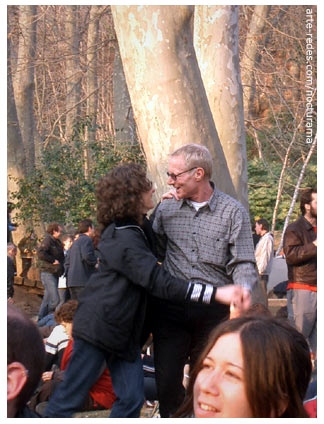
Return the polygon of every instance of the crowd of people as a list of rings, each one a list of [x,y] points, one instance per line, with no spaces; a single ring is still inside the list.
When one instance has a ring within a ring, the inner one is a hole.
[[[153,210],[153,185],[140,165],[132,163],[117,166],[99,180],[96,191],[98,232],[89,218],[80,222],[76,236],[62,235],[64,227],[57,223],[50,224],[37,252],[44,295],[34,330],[43,336],[44,366],[36,384],[29,393],[29,408],[44,417],[72,417],[74,413],[87,409],[110,409],[110,418],[139,417],[144,401],[157,401],[161,418],[177,417],[307,417],[305,402],[312,374],[312,360],[316,355],[317,310],[316,299],[316,238],[317,195],[314,189],[302,195],[301,204],[302,217],[287,228],[284,245],[289,272],[287,291],[288,307],[288,321],[273,317],[267,308],[267,286],[273,258],[273,236],[265,219],[256,220],[255,228],[259,241],[254,247],[248,213],[240,203],[217,189],[212,181],[212,157],[206,147],[189,143],[170,154],[166,181],[172,187],[148,218],[148,212]],[[253,294],[260,287],[264,298],[263,308],[252,305]],[[26,412],[27,399],[10,410],[13,417]],[[152,341],[154,357],[147,358],[143,348],[148,339]],[[29,321],[12,307],[8,311],[19,321]],[[26,368],[24,360],[8,358],[8,369],[16,360]],[[8,260],[14,256],[14,245],[8,246]],[[154,371],[154,385],[150,374],[145,386],[145,373]],[[307,315],[311,307],[314,317],[310,323]],[[148,396],[148,383],[154,395]],[[189,377],[188,385],[184,379],[184,375]]]

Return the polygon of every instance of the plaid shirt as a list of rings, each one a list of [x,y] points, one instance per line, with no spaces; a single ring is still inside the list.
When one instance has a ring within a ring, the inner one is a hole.
[[[163,261],[163,266],[174,276],[195,282],[209,283],[215,286],[222,286],[233,283],[252,289],[257,284],[258,278],[255,262],[254,249],[249,218],[247,212],[241,204],[231,197],[215,189],[206,205],[196,211],[188,199],[174,200],[165,200],[156,208],[153,224],[153,229],[156,234],[157,239],[159,259]]]

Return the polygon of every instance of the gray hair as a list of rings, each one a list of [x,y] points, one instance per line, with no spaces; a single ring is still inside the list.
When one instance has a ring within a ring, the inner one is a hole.
[[[169,157],[175,157],[182,156],[188,168],[200,167],[204,169],[206,177],[210,179],[212,174],[213,162],[212,157],[207,147],[197,144],[187,144],[182,146],[169,155]]]
[[[8,251],[12,249],[16,249],[17,251],[17,248],[14,244],[10,242],[11,243],[7,243],[7,251]]]

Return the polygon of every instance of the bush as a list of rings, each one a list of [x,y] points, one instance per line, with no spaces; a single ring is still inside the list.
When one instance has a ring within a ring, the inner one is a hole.
[[[19,190],[11,195],[11,199],[15,200],[18,213],[16,217],[18,222],[31,222],[35,225],[56,221],[63,224],[70,223],[76,225],[80,220],[90,217],[95,221],[96,206],[95,191],[96,184],[99,178],[104,175],[113,167],[123,162],[135,162],[145,164],[145,159],[138,145],[123,143],[117,143],[112,140],[95,142],[91,144],[75,138],[71,143],[63,144],[58,141],[52,141],[44,151],[40,162],[32,174],[17,180]],[[85,152],[87,152],[89,168],[86,172],[86,157]]]

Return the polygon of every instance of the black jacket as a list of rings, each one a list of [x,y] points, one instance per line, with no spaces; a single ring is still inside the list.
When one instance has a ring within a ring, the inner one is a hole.
[[[303,283],[310,285],[317,286],[317,248],[312,242],[318,238],[312,226],[302,215],[298,220],[290,224],[285,231],[284,240],[284,251],[288,268],[288,282]]]
[[[95,266],[97,263],[97,258],[94,252],[94,249],[92,241],[90,237],[84,234],[80,234],[79,238],[73,243],[71,247],[68,251],[65,260],[65,270],[67,277],[67,283],[68,287],[84,287],[88,281],[90,277],[95,271]]]
[[[57,276],[61,276],[64,271],[63,263],[64,265],[64,251],[62,243],[59,239],[55,239],[52,235],[48,234],[42,242],[38,249],[39,268],[40,272],[46,272],[54,274],[57,274]],[[59,260],[60,264],[54,265],[55,260]]]
[[[148,292],[158,297],[183,302],[190,297],[194,286],[183,280],[174,278],[159,265],[150,248],[149,241],[141,227],[133,224],[123,225],[113,223],[107,227],[102,234],[98,248],[101,260],[98,271],[92,275],[80,297],[73,325],[73,337],[80,338],[98,347],[129,361],[134,361],[140,348],[140,341],[146,310]]]

